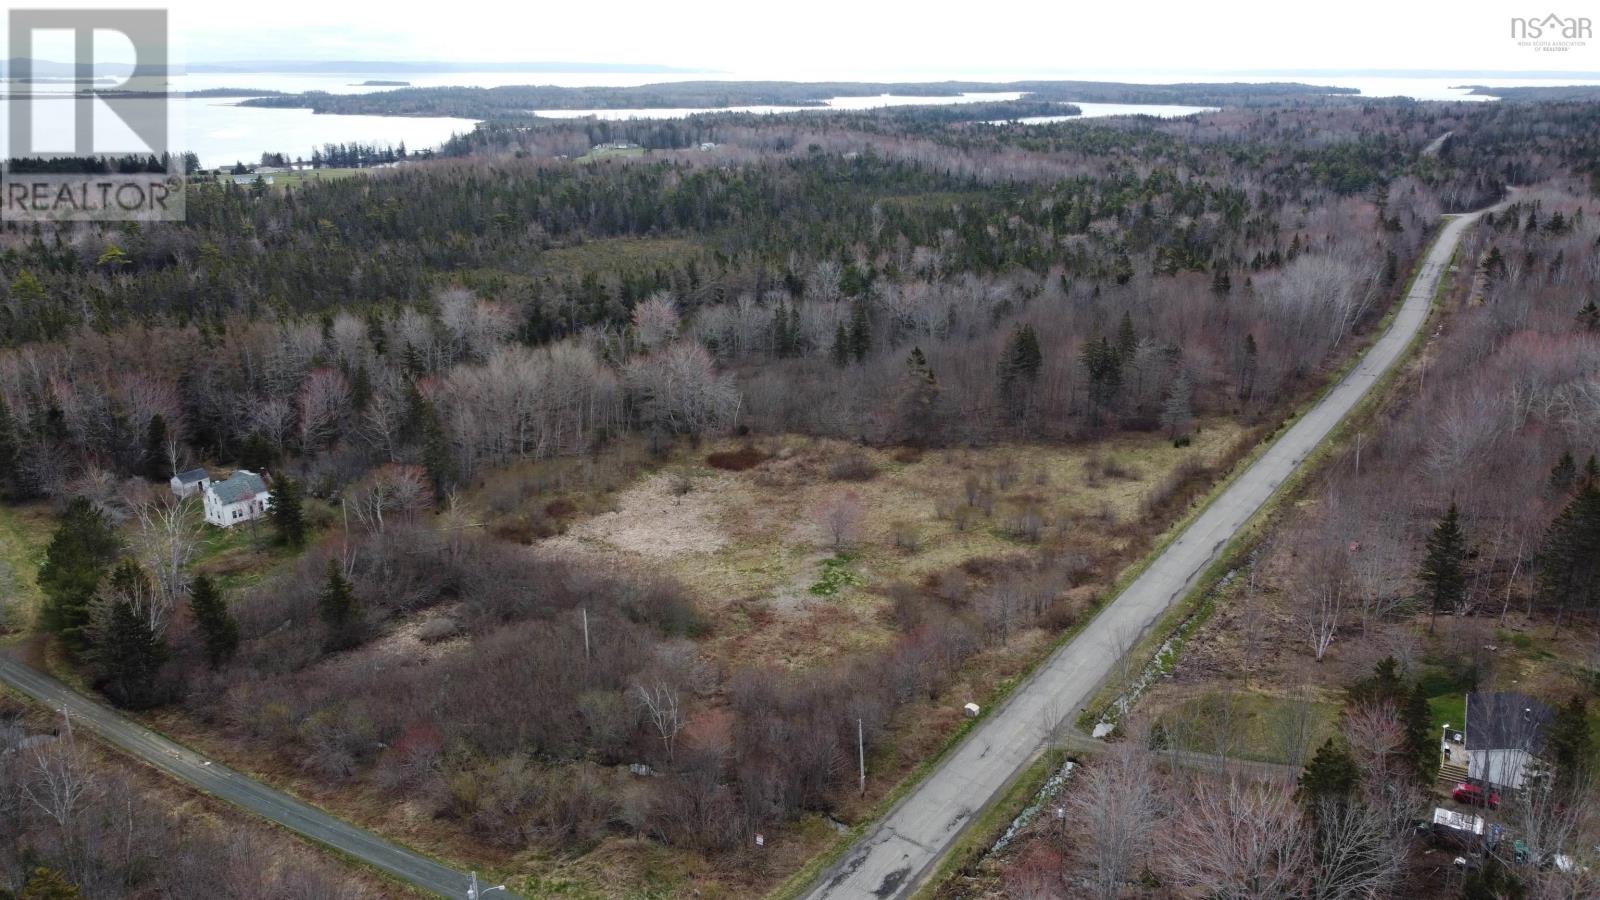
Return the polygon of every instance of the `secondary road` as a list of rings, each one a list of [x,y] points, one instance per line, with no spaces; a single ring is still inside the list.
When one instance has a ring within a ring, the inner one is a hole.
[[[809,896],[814,900],[881,900],[910,894],[970,822],[1034,757],[1050,734],[1077,714],[1114,669],[1119,659],[1174,602],[1187,594],[1225,546],[1398,359],[1428,318],[1432,297],[1463,233],[1483,211],[1447,219],[1389,328],[1364,355],[1360,362],[1195,519],[1134,582],[1113,600],[1077,636],[1050,656],[1010,698],[986,717],[938,767],[820,879]]]
[[[0,681],[71,717],[74,727],[86,727],[108,743],[175,778],[425,890],[450,898],[468,898],[470,877],[388,841],[182,747],[77,692],[66,685],[0,652]],[[498,890],[490,897],[512,897]]]

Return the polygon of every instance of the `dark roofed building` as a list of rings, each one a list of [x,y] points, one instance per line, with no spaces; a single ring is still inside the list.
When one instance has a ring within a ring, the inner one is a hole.
[[[1526,778],[1528,763],[1538,758],[1543,749],[1546,729],[1553,717],[1553,712],[1537,700],[1517,692],[1468,693],[1466,700],[1466,716],[1462,731],[1469,779],[1502,788],[1521,788]]]

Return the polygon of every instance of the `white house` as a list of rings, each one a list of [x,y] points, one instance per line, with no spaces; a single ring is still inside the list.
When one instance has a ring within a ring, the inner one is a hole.
[[[209,476],[205,468],[198,468],[175,474],[171,479],[169,483],[172,493],[179,498],[186,498],[206,489],[210,482]]]
[[[236,524],[264,517],[270,508],[270,493],[260,475],[246,470],[238,470],[225,480],[212,482],[204,489],[204,509],[206,521],[211,524],[226,528]]]
[[[1441,771],[1459,773],[1464,765],[1465,780],[1501,789],[1520,789],[1526,781],[1531,762],[1537,761],[1544,744],[1545,730],[1553,717],[1551,709],[1520,692],[1468,693],[1466,700],[1465,722],[1459,731],[1445,725]]]

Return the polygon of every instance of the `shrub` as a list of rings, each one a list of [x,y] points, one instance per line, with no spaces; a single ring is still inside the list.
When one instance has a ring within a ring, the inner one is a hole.
[[[919,552],[922,546],[922,536],[920,528],[914,523],[908,522],[895,522],[891,529],[893,542],[896,548],[908,553],[914,553]]]
[[[767,460],[768,456],[750,445],[746,445],[735,451],[724,451],[711,453],[706,458],[707,464],[713,468],[729,471],[744,471],[754,468]]]
[[[836,481],[867,481],[876,476],[878,469],[865,453],[859,450],[850,450],[834,460],[829,467],[829,477]]]

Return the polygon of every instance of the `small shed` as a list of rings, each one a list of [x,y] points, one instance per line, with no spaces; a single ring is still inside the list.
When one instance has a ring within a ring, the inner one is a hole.
[[[169,482],[172,493],[179,498],[186,498],[204,490],[208,487],[210,481],[206,468],[196,468],[173,475]]]

